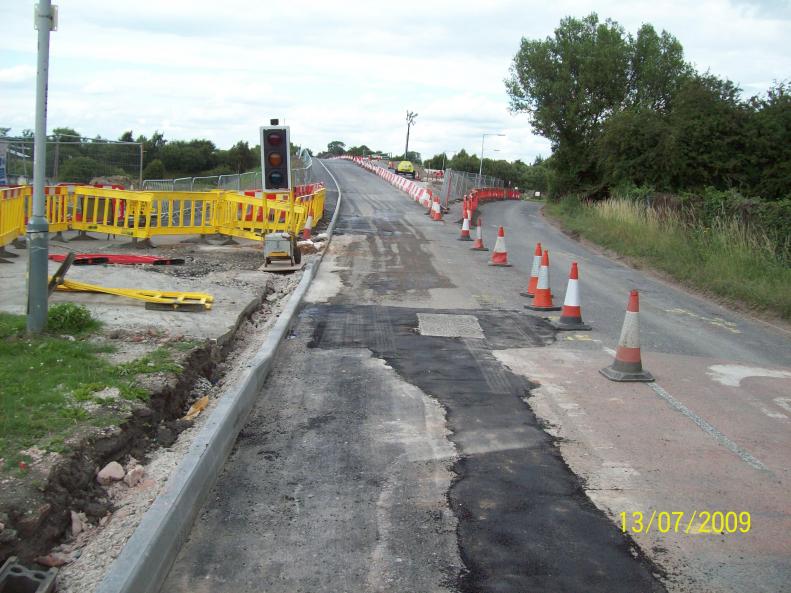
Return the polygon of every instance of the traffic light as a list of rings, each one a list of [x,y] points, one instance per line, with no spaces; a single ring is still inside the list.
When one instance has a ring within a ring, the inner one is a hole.
[[[261,141],[263,184],[263,190],[291,189],[290,145],[289,126],[271,125],[261,127]]]

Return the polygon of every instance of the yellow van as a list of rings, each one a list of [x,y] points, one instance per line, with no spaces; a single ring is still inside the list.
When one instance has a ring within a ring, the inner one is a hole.
[[[415,177],[415,172],[413,164],[409,161],[400,161],[396,169],[397,174],[411,177],[413,180]]]

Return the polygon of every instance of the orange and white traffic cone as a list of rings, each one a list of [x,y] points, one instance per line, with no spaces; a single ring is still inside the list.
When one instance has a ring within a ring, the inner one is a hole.
[[[303,240],[309,240],[311,237],[313,222],[313,214],[311,209],[308,214],[303,231],[302,236]]]
[[[530,310],[543,311],[556,311],[562,309],[553,304],[550,286],[550,281],[549,258],[548,251],[544,250],[541,261],[538,280],[533,303],[529,305],[524,306]]]
[[[560,319],[556,322],[552,324],[557,330],[575,330],[580,331],[591,330],[590,326],[583,323],[581,313],[578,272],[578,266],[577,262],[572,262],[569,278]]]
[[[426,212],[423,214],[429,215],[433,220],[434,213],[434,209],[433,204],[434,198],[433,194],[429,191],[429,196],[427,200],[426,208],[427,208]]]
[[[542,247],[540,242],[538,242],[535,248],[531,272],[526,291],[520,294],[526,297],[533,298],[537,287],[542,257]]]
[[[442,221],[442,214],[438,197],[434,197],[432,213],[431,219],[435,221]]]
[[[630,296],[614,362],[611,366],[601,369],[600,373],[611,380],[620,382],[633,381],[651,382],[655,380],[651,373],[642,368],[639,331],[639,296],[638,291],[634,289],[630,292]]]
[[[498,235],[489,265],[503,267],[509,267],[512,265],[508,263],[507,254],[507,250],[505,242],[505,236],[504,229],[501,225],[498,230]]]
[[[482,238],[482,220],[480,216],[477,223],[476,238],[472,247],[471,246],[471,250],[482,251],[488,251],[488,248],[485,247]]]
[[[468,212],[465,207],[464,211],[461,231],[458,240],[471,241],[472,239],[470,235],[470,221]]]

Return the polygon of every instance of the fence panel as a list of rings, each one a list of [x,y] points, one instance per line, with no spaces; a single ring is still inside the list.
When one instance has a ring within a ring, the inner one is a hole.
[[[20,187],[4,188],[0,189],[0,247],[7,245],[25,232],[26,206],[26,202],[32,202],[32,186],[24,186]]]

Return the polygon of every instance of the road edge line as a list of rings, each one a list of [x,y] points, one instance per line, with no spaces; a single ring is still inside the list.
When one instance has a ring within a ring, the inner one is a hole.
[[[248,365],[248,370],[234,387],[221,397],[185,455],[167,482],[163,491],[146,511],[137,527],[97,587],[96,593],[155,593],[159,591],[192,527],[194,521],[220,473],[268,375],[280,344],[292,325],[304,297],[328,249],[342,205],[342,191],[335,177],[321,160],[317,159],[336,184],[338,195],[332,219],[327,229],[327,245],[307,268],[298,284],[258,353]]]

